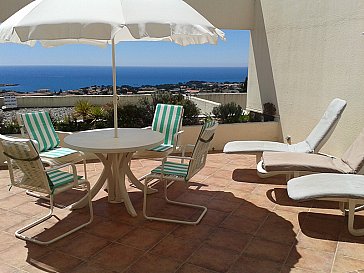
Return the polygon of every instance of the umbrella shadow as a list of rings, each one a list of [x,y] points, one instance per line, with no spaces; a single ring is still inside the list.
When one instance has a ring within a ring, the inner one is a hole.
[[[293,268],[301,256],[296,249],[297,242],[295,229],[291,222],[270,210],[236,196],[232,192],[210,190],[207,184],[193,182],[187,189],[183,183],[174,183],[169,190],[169,198],[184,202],[190,202],[208,207],[208,211],[199,225],[191,226],[145,220],[142,213],[143,195],[139,190],[128,193],[137,213],[138,217],[132,217],[127,213],[124,204],[109,204],[106,196],[93,201],[94,213],[96,221],[89,226],[47,247],[52,251],[55,249],[67,257],[71,254],[73,260],[77,258],[88,263],[99,253],[92,253],[87,257],[79,257],[75,254],[68,253],[69,249],[68,244],[82,244],[80,234],[94,234],[94,230],[99,230],[100,223],[120,223],[141,230],[145,228],[152,229],[163,227],[167,231],[161,240],[143,250],[145,255],[153,254],[163,245],[166,240],[184,238],[184,245],[199,253],[200,249],[215,249],[227,256],[234,257],[223,262],[218,262],[214,259],[208,259],[209,266],[216,271],[224,272],[229,270],[240,272],[244,269],[249,271],[263,270],[268,267],[271,272],[281,272],[282,268],[287,269]],[[154,185],[160,192],[148,196],[148,213],[158,216],[181,219],[192,221],[198,218],[200,211],[192,208],[177,207],[166,203],[161,192],[162,183]],[[39,257],[38,247],[31,243],[27,243],[27,262],[33,266],[46,272],[65,271],[64,264],[52,261],[49,254]],[[57,234],[87,218],[87,209],[72,212],[52,226],[46,229],[36,236],[40,239],[46,239]],[[186,257],[181,263],[189,262],[208,261],[204,259],[197,259],[199,254]],[[105,265],[105,272],[109,270],[120,270],[120,268],[113,268]],[[115,234],[116,230],[112,228],[110,224],[109,234]],[[123,240],[123,234],[119,238],[115,238],[111,241]],[[179,260],[177,252],[175,259]],[[174,254],[169,253],[172,259]],[[104,240],[110,240],[105,236]]]

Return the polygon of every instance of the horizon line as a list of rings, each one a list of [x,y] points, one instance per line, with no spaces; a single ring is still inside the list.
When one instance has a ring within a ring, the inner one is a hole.
[[[148,67],[153,68],[248,68],[248,65],[244,66],[152,66],[148,65],[144,66],[136,66],[130,65],[128,66],[116,66],[116,68],[120,68],[133,67],[137,68],[141,67],[144,68]],[[17,64],[13,65],[5,64],[0,64],[0,67],[14,67],[35,66],[54,66],[75,67],[110,67],[111,69],[111,65],[76,65],[56,64]]]

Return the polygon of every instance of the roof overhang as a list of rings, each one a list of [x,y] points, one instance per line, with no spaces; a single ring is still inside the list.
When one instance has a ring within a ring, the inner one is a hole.
[[[184,0],[204,16],[215,26],[221,29],[236,29],[234,30],[252,29],[254,22],[254,6],[255,0],[230,0],[226,1],[222,0]],[[32,1],[33,0],[0,0],[0,22],[4,21],[17,11]]]

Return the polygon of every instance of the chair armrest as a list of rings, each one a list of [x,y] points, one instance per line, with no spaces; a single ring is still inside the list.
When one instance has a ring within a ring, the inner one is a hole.
[[[177,150],[178,143],[179,137],[183,132],[184,134],[184,131],[182,130],[180,131],[179,131],[175,134],[173,138],[174,138],[173,141],[174,141],[173,144],[174,142],[173,149],[174,151]]]
[[[167,156],[166,158],[178,159],[185,160],[191,160],[189,161],[194,160],[192,157],[180,156]]]
[[[185,144],[184,147],[189,147],[193,148],[197,145],[193,144]]]

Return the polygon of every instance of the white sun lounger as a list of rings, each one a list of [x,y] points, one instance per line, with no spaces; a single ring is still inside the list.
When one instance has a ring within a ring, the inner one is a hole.
[[[348,173],[355,174],[360,171],[364,164],[364,129],[362,131],[350,147],[346,151],[341,158],[338,158],[321,154],[290,153],[284,152],[264,152],[261,160],[257,166],[257,171],[259,176],[264,177],[280,174],[294,174],[294,176],[298,176],[303,172],[314,172],[327,173]]]
[[[364,175],[344,174],[316,174],[295,178],[290,180],[287,185],[287,189],[289,197],[294,200],[301,201],[314,200],[312,199],[335,201],[340,202],[340,208],[343,212],[346,204],[348,204],[348,229],[351,234],[355,236],[364,236],[364,228],[360,229],[354,229],[354,222],[356,207],[358,205],[364,204]]]
[[[227,143],[224,148],[224,153],[256,154],[258,163],[260,160],[261,155],[264,151],[281,152],[289,152],[312,153],[317,153],[330,137],[336,126],[346,106],[346,101],[336,98],[329,105],[321,119],[309,135],[304,141],[291,145],[283,143],[266,141],[235,141]]]

